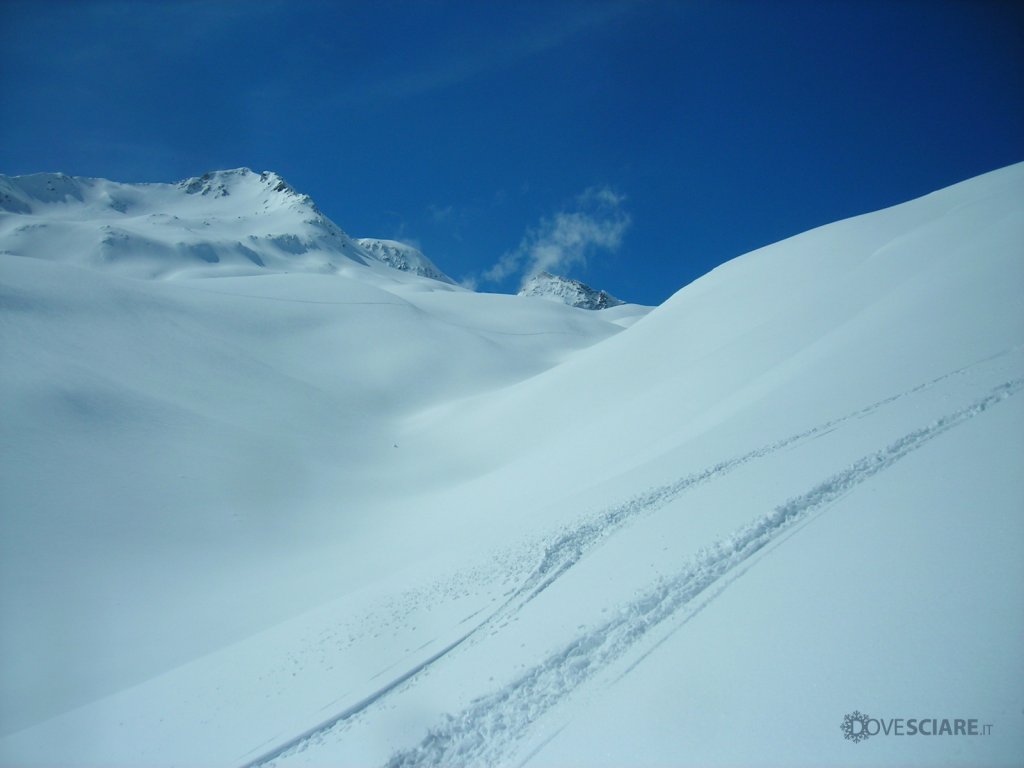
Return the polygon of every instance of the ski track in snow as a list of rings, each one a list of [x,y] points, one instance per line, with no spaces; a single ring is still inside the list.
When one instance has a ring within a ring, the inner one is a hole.
[[[717,478],[752,461],[762,458],[807,440],[817,438],[833,431],[846,422],[865,417],[888,405],[931,388],[951,378],[963,375],[977,367],[1015,352],[1017,347],[952,371],[907,390],[875,402],[858,410],[716,464],[667,484],[650,489],[623,502],[603,510],[588,520],[563,530],[545,548],[541,561],[515,594],[513,600],[524,595],[527,602],[537,596],[580,560],[591,548],[639,515],[653,512],[669,503],[689,489]]]
[[[619,617],[583,636],[502,691],[483,698],[432,732],[417,748],[394,756],[388,767],[478,763],[487,764],[498,760],[506,743],[596,671],[617,658],[652,627],[672,615],[795,524],[938,435],[1018,391],[1024,384],[1023,378],[1006,383],[981,400],[909,434],[877,453],[868,455],[848,468],[732,534],[729,538],[701,551],[690,565],[623,610]],[[415,683],[415,678],[458,648],[484,636],[483,629],[504,627],[511,616],[558,580],[595,547],[636,518],[662,508],[689,489],[718,478],[750,462],[834,430],[845,424],[1017,350],[1013,349],[953,371],[839,417],[641,493],[558,532],[543,549],[540,562],[500,606],[444,648],[394,678],[369,695],[309,729],[244,763],[240,768],[258,768],[317,744],[393,693]]]
[[[868,455],[759,518],[739,528],[732,535],[701,551],[675,576],[662,580],[646,593],[620,610],[615,618],[583,634],[502,689],[478,699],[457,715],[448,715],[442,725],[431,730],[421,744],[392,756],[386,768],[418,768],[447,765],[493,765],[503,761],[530,725],[600,670],[621,657],[652,629],[669,619],[778,537],[940,435],[979,414],[1024,388],[1024,378],[1000,385],[987,396],[920,429],[912,431],[881,450]]]

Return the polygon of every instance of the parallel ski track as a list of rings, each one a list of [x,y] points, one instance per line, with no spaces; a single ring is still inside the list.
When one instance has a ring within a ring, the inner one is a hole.
[[[707,548],[675,574],[620,610],[615,618],[583,634],[502,689],[478,699],[454,716],[450,715],[417,746],[392,756],[386,768],[420,768],[451,765],[494,765],[507,759],[511,750],[530,725],[600,670],[621,657],[651,630],[674,615],[783,534],[940,435],[983,412],[1024,388],[1024,378],[1001,384],[987,396],[924,427],[911,432],[878,451],[868,455],[764,515],[734,531],[732,535]]]
[[[651,513],[664,506],[691,488],[719,478],[752,461],[829,432],[849,421],[864,417],[894,402],[928,389],[952,377],[964,374],[973,368],[1014,351],[1009,351],[950,372],[905,391],[880,400],[846,415],[823,423],[636,495],[623,502],[604,509],[576,525],[562,529],[545,547],[538,565],[505,602],[471,629],[428,658],[394,678],[374,692],[327,719],[242,764],[239,768],[257,768],[301,749],[338,728],[398,690],[412,683],[418,675],[490,627],[516,612],[550,586],[583,558],[592,549],[638,516]],[[983,400],[934,423],[931,427],[915,431],[872,457],[877,456],[919,433],[928,433],[924,438],[889,462],[885,467],[926,441],[1017,391],[1024,380],[1016,380],[1003,385]],[[467,756],[438,757],[436,762],[406,763],[408,752],[397,755],[388,766],[423,765],[488,761],[484,756]],[[686,603],[725,573],[716,575],[682,602]],[[698,558],[698,562],[723,549],[720,542]],[[766,544],[766,540],[740,559],[745,559]],[[772,515],[794,503],[797,499],[782,505]],[[937,427],[950,419],[955,421],[944,428]],[[772,539],[782,531],[773,529]],[[682,577],[678,575],[660,589]]]

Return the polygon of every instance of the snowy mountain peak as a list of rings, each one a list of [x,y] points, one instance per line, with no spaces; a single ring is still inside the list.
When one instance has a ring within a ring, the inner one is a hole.
[[[190,195],[212,198],[220,198],[232,195],[240,195],[260,198],[265,203],[275,199],[281,203],[290,204],[297,208],[305,208],[318,217],[324,216],[309,196],[298,192],[282,177],[274,171],[255,172],[248,168],[241,168],[208,172],[198,177],[191,178],[178,182],[176,186]]]
[[[454,283],[417,249],[392,241],[370,239],[357,244],[318,208],[310,196],[298,192],[276,172],[238,168],[211,172],[174,183],[133,184],[53,173],[9,177],[0,175],[0,250],[15,255],[74,263],[80,266],[144,278],[235,276],[277,272],[333,273],[357,263],[390,280],[398,275],[383,266],[450,284]]]
[[[304,202],[312,203],[311,197],[299,193],[280,175],[272,171],[255,172],[248,168],[241,168],[207,172],[201,176],[182,180],[176,185],[189,194],[197,194],[202,196],[225,197],[240,189],[248,188],[258,191],[281,193],[286,196],[296,198]]]
[[[601,290],[596,290],[578,280],[554,275],[547,272],[540,272],[525,283],[519,292],[519,296],[537,297],[561,302],[573,307],[591,310],[600,310],[626,303]]]
[[[393,240],[372,238],[360,238],[355,241],[372,257],[395,269],[415,274],[451,284],[456,282],[438,269],[423,253],[413,246]]]
[[[232,187],[241,181],[257,175],[248,168],[238,168],[229,170],[209,172],[197,177],[193,177],[179,182],[177,186],[181,188],[188,194],[196,194],[204,196],[224,197],[229,195]]]

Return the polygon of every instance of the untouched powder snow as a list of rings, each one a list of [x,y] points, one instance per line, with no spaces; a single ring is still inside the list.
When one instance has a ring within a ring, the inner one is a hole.
[[[84,240],[90,218],[67,201],[110,184],[49,184],[0,199],[0,305],[4,319],[0,574],[4,623],[0,765],[436,766],[441,765],[1015,765],[1024,751],[1024,317],[1024,163],[991,173],[902,205],[820,228],[735,259],[685,288],[652,312],[628,305],[590,313],[554,302],[478,294],[357,256],[328,270],[257,272],[213,279],[210,266],[177,270],[172,281],[135,280],[165,273],[146,250],[116,267],[61,246]],[[910,719],[973,723],[984,735],[905,735]],[[857,743],[843,736],[844,717],[861,715],[889,729]],[[16,220],[45,208],[37,257]],[[218,183],[198,182],[198,198],[220,201]]]

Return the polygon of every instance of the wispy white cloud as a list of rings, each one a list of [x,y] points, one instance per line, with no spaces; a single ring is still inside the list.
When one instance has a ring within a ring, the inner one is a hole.
[[[614,252],[620,248],[623,238],[631,223],[631,218],[624,208],[625,197],[606,186],[589,188],[575,198],[572,205],[550,217],[542,218],[538,226],[530,230],[515,249],[505,253],[495,264],[483,273],[483,279],[490,282],[499,282],[517,274],[525,280],[543,271],[564,275],[577,265],[585,265],[591,254],[600,251]]]

